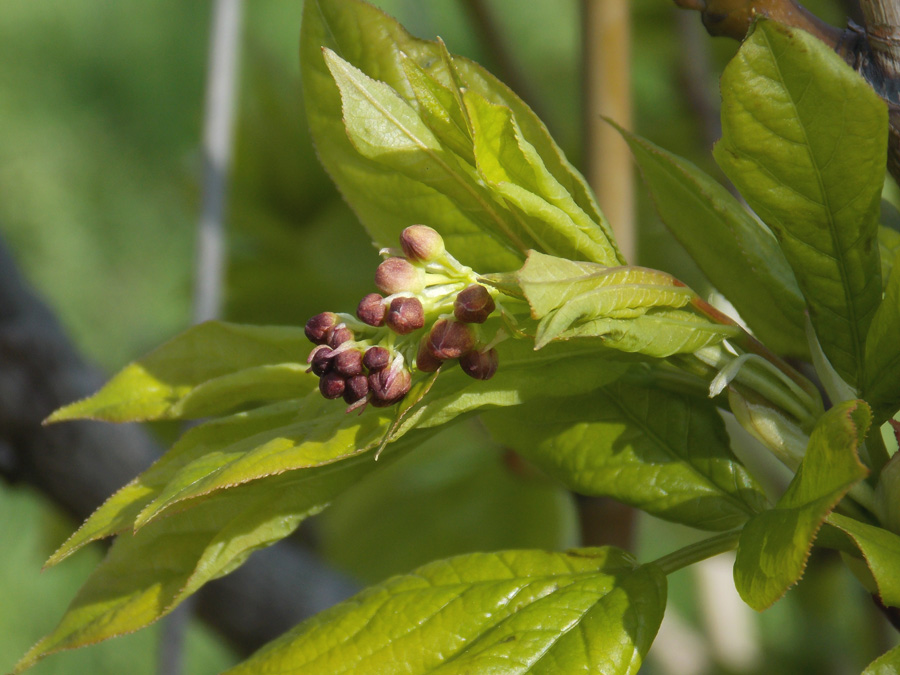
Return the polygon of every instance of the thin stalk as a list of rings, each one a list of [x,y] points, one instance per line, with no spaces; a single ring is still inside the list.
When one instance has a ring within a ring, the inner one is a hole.
[[[668,554],[652,562],[667,575],[706,559],[737,548],[741,530],[729,531],[695,543]]]

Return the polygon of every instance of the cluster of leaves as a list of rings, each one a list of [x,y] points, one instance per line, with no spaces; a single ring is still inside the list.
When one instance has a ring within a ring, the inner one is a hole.
[[[136,630],[163,616],[207,582],[238,567],[254,551],[284,537],[367,474],[412,450],[438,428],[479,412],[493,434],[578,493],[611,496],[662,518],[717,533],[698,544],[644,565],[612,546],[555,553],[528,550],[475,554],[439,561],[383,583],[301,625],[230,672],[375,672],[401,663],[409,672],[636,672],[655,637],[666,603],[666,574],[716,553],[736,548],[735,585],[748,605],[765,610],[799,580],[813,543],[842,550],[866,586],[888,607],[900,607],[897,463],[884,448],[879,429],[900,407],[900,265],[900,234],[878,225],[888,119],[883,102],[829,50],[807,34],[767,22],[759,23],[723,76],[723,135],[715,158],[765,225],[748,213],[728,191],[691,164],[625,131],[661,217],[752,329],[754,338],[667,273],[626,265],[588,188],[528,107],[480,66],[449,54],[443,43],[413,39],[396,22],[360,0],[308,0],[304,9],[301,58],[309,124],[326,168],[376,243],[391,243],[411,223],[426,222],[441,234],[449,251],[504,296],[501,316],[489,318],[512,337],[496,346],[502,367],[490,381],[474,381],[459,370],[419,375],[401,406],[351,415],[321,399],[306,363],[309,346],[303,329],[209,323],[193,328],[122,371],[96,395],[55,412],[50,421],[83,418],[108,420],[201,419],[155,465],[111,497],[48,561],[53,565],[91,541],[116,534],[115,542],[56,628],[21,660],[17,673],[48,654]],[[728,410],[796,473],[784,494],[773,500],[733,454],[719,408]],[[816,389],[775,354],[812,360],[833,404],[826,413]],[[868,669],[873,674],[899,667],[900,650],[891,651]]]

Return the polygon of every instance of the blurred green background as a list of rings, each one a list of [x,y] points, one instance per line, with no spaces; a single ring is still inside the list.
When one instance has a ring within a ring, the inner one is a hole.
[[[40,290],[86,357],[111,372],[189,325],[194,241],[199,205],[201,119],[211,3],[196,1],[5,0],[0,17],[0,237],[10,246],[28,279]],[[305,128],[296,52],[302,1],[254,0],[246,3],[236,155],[230,202],[227,319],[246,322],[299,324],[324,309],[349,310],[370,287],[377,255],[318,165]],[[441,556],[472,550],[531,546],[561,548],[578,543],[577,513],[571,495],[495,447],[476,425],[461,425],[439,435],[419,452],[370,478],[321,516],[315,530],[324,556],[365,584]],[[857,673],[888,639],[855,583],[829,557],[814,558],[806,582],[755,625],[756,655],[743,667],[712,656],[707,670],[678,671],[674,663],[649,663],[646,672]],[[4,671],[56,622],[101,550],[84,552],[62,566],[39,575],[40,565],[74,527],[27,488],[0,485],[0,671]],[[670,0],[633,0],[636,131],[714,172],[705,129],[685,85],[685,44],[699,36],[709,70],[699,88],[716,107],[716,77],[738,45],[684,29]],[[580,158],[579,4],[574,0],[498,0],[488,2],[552,132],[576,164]],[[378,3],[420,37],[442,36],[451,49],[493,67],[492,48],[479,42],[460,1],[387,0]],[[34,673],[154,673],[156,628],[81,651],[47,659]],[[669,270],[699,288],[704,281],[656,219],[638,187],[641,263]],[[185,673],[215,673],[234,661],[231,652],[200,625],[189,630]],[[639,528],[641,555],[655,557],[689,540],[693,533],[642,519]],[[695,632],[705,629],[693,575],[682,572],[672,581],[673,608]],[[807,4],[824,17],[843,25],[840,2],[824,0]]]

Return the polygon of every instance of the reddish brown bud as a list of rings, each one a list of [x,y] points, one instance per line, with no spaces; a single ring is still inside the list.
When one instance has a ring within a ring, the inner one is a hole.
[[[324,374],[319,381],[319,389],[322,395],[327,399],[335,399],[341,397],[345,389],[345,381],[344,377],[334,371]]]
[[[335,314],[331,312],[324,312],[314,316],[308,320],[305,326],[305,333],[308,339],[315,344],[322,344],[327,342],[330,332],[339,322],[339,317]]]
[[[427,339],[428,350],[438,359],[446,360],[459,358],[463,354],[471,350],[474,345],[474,336],[470,328],[465,324],[451,320],[441,319],[435,323]]]
[[[416,357],[416,365],[418,369],[423,372],[435,372],[441,366],[442,361],[436,358],[431,352],[428,347],[428,339],[427,337],[420,342]]]
[[[357,308],[357,315],[360,320],[367,324],[375,327],[379,327],[383,325],[386,312],[386,308],[384,303],[384,299],[379,293],[370,293],[361,300]]]
[[[388,295],[403,292],[409,292],[416,293],[424,287],[423,273],[404,258],[394,257],[384,261],[378,266],[375,276],[375,284],[382,292]]]
[[[328,343],[332,348],[336,348],[344,343],[354,339],[354,335],[352,331],[344,325],[342,327],[333,329],[328,339]]]
[[[460,357],[460,365],[463,371],[468,375],[473,378],[481,380],[489,380],[495,373],[498,366],[498,356],[495,349],[491,349],[486,352],[474,350],[467,352]]]
[[[363,365],[371,372],[376,372],[383,369],[389,365],[390,361],[390,353],[386,348],[378,346],[373,346],[366,350],[363,360]]]
[[[454,303],[454,315],[460,321],[467,323],[483,323],[495,309],[495,303],[486,287],[476,284],[467,287],[458,294]]]
[[[386,323],[392,330],[401,335],[410,333],[424,326],[424,308],[418,298],[399,297],[392,300],[386,318]]]
[[[313,350],[310,355],[308,361],[310,364],[310,370],[316,375],[320,377],[332,369],[333,361],[333,351],[328,346],[320,345]]]
[[[344,400],[349,404],[355,403],[363,398],[367,395],[369,390],[368,379],[365,375],[360,374],[346,379],[343,395]]]
[[[333,361],[335,370],[339,373],[345,376],[350,377],[362,374],[362,366],[363,354],[357,349],[348,349],[335,355]]]
[[[444,252],[445,248],[443,240],[440,234],[432,228],[424,225],[414,225],[404,229],[400,237],[401,247],[404,253],[410,260],[426,262],[432,260]]]
[[[369,388],[372,395],[372,403],[377,407],[384,405],[389,405],[398,401],[408,392],[411,386],[411,373],[403,366],[397,367],[396,362],[392,366],[369,375],[368,380]]]

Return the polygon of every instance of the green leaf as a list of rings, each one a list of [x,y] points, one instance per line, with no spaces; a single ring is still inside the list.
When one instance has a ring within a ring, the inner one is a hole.
[[[799,469],[775,508],[758,515],[749,521],[741,533],[734,570],[735,585],[744,601],[761,612],[782,597],[787,590],[801,578],[815,536],[825,519],[851,487],[867,475],[867,469],[859,462],[858,453],[871,421],[871,414],[865,402],[856,400],[839,404],[823,415],[812,432],[806,452]]]
[[[155,521],[133,534],[122,534],[116,540],[106,558],[94,571],[73,601],[57,628],[33,647],[17,664],[15,672],[20,672],[44,657],[57,651],[84,646],[139,629],[162,617],[208,581],[233,571],[255,550],[270,545],[292,533],[304,518],[320,511],[335,495],[354,484],[377,466],[370,457],[358,457],[333,466],[286,473],[264,481],[258,481],[203,500],[185,512]]]
[[[891,275],[895,260],[900,251],[900,232],[884,226],[880,226],[878,230],[879,249],[883,281],[886,285]]]
[[[883,300],[875,314],[868,333],[866,344],[866,370],[867,378],[865,389],[867,402],[873,407],[875,423],[879,425],[900,409],[900,252],[894,259],[893,270],[888,281]]]
[[[725,295],[760,340],[779,353],[808,359],[808,347],[803,324],[804,300],[791,269],[773,236],[719,183],[688,161],[664,150],[642,138],[617,127],[631,148],[661,219],[685,248],[712,284]]]
[[[870,525],[833,512],[828,518],[828,522],[848,535],[862,554],[877,585],[879,595],[886,606],[900,607],[900,536],[882,528]]]
[[[479,174],[501,199],[511,206],[520,226],[525,232],[524,240],[534,242],[535,248],[562,257],[588,260],[608,265],[616,265],[625,262],[611,242],[612,234],[603,223],[592,220],[548,170],[538,152],[525,138],[510,108],[492,103],[478,93],[466,91],[463,97],[473,128],[475,158]]]
[[[382,82],[413,108],[417,107],[423,124],[433,120],[436,109],[420,104],[425,90],[408,79],[409,61],[456,95],[461,86],[511,110],[525,138],[536,150],[549,171],[596,224],[603,221],[584,180],[565,159],[539,119],[511,91],[476,64],[457,57],[449,58],[441,44],[415,39],[385,14],[360,0],[314,0],[305,4],[301,41],[301,69],[310,128],[323,164],[374,239],[384,245],[394,245],[403,227],[415,222],[427,223],[441,232],[454,255],[465,263],[486,272],[517,269],[524,249],[509,238],[506,223],[514,219],[476,180],[473,169],[446,148],[431,151],[430,160],[418,173],[405,172],[360,155],[345,133],[340,93],[322,57],[320,47],[326,47],[366,77]],[[436,123],[431,135],[441,139],[447,128]],[[434,165],[435,156],[446,166]],[[430,165],[438,171],[425,171]]]
[[[715,148],[715,158],[754,210],[772,228],[804,294],[819,341],[838,373],[851,384],[861,386],[866,382],[864,356],[866,333],[881,297],[881,285],[877,231],[886,156],[887,119],[886,106],[869,85],[824,44],[807,32],[760,20],[722,76],[722,110],[723,138]]]
[[[900,671],[900,646],[897,646],[884,654],[873,662],[863,671],[862,675],[897,675]]]
[[[671,392],[657,386],[642,386],[621,380],[591,395],[542,402],[488,414],[484,419],[495,436],[579,494],[612,497],[659,517],[706,529],[725,530],[738,526],[767,506],[765,496],[756,482],[732,454],[723,423],[710,400]]]
[[[554,553],[528,550],[470,554],[432,563],[407,575],[394,577],[305,622],[227,673],[234,675],[265,672],[321,674],[390,672],[421,673],[558,673],[588,672],[614,674],[636,673],[656,633],[665,607],[666,579],[654,566],[638,566],[619,549],[603,548]]]
[[[244,404],[258,405],[261,401],[301,396],[315,387],[315,376],[304,375],[306,359],[311,347],[302,328],[245,326],[212,321],[191,328],[122,370],[95,395],[57,410],[46,421],[53,422],[76,419],[94,419],[116,422],[197,417],[228,412]]]

